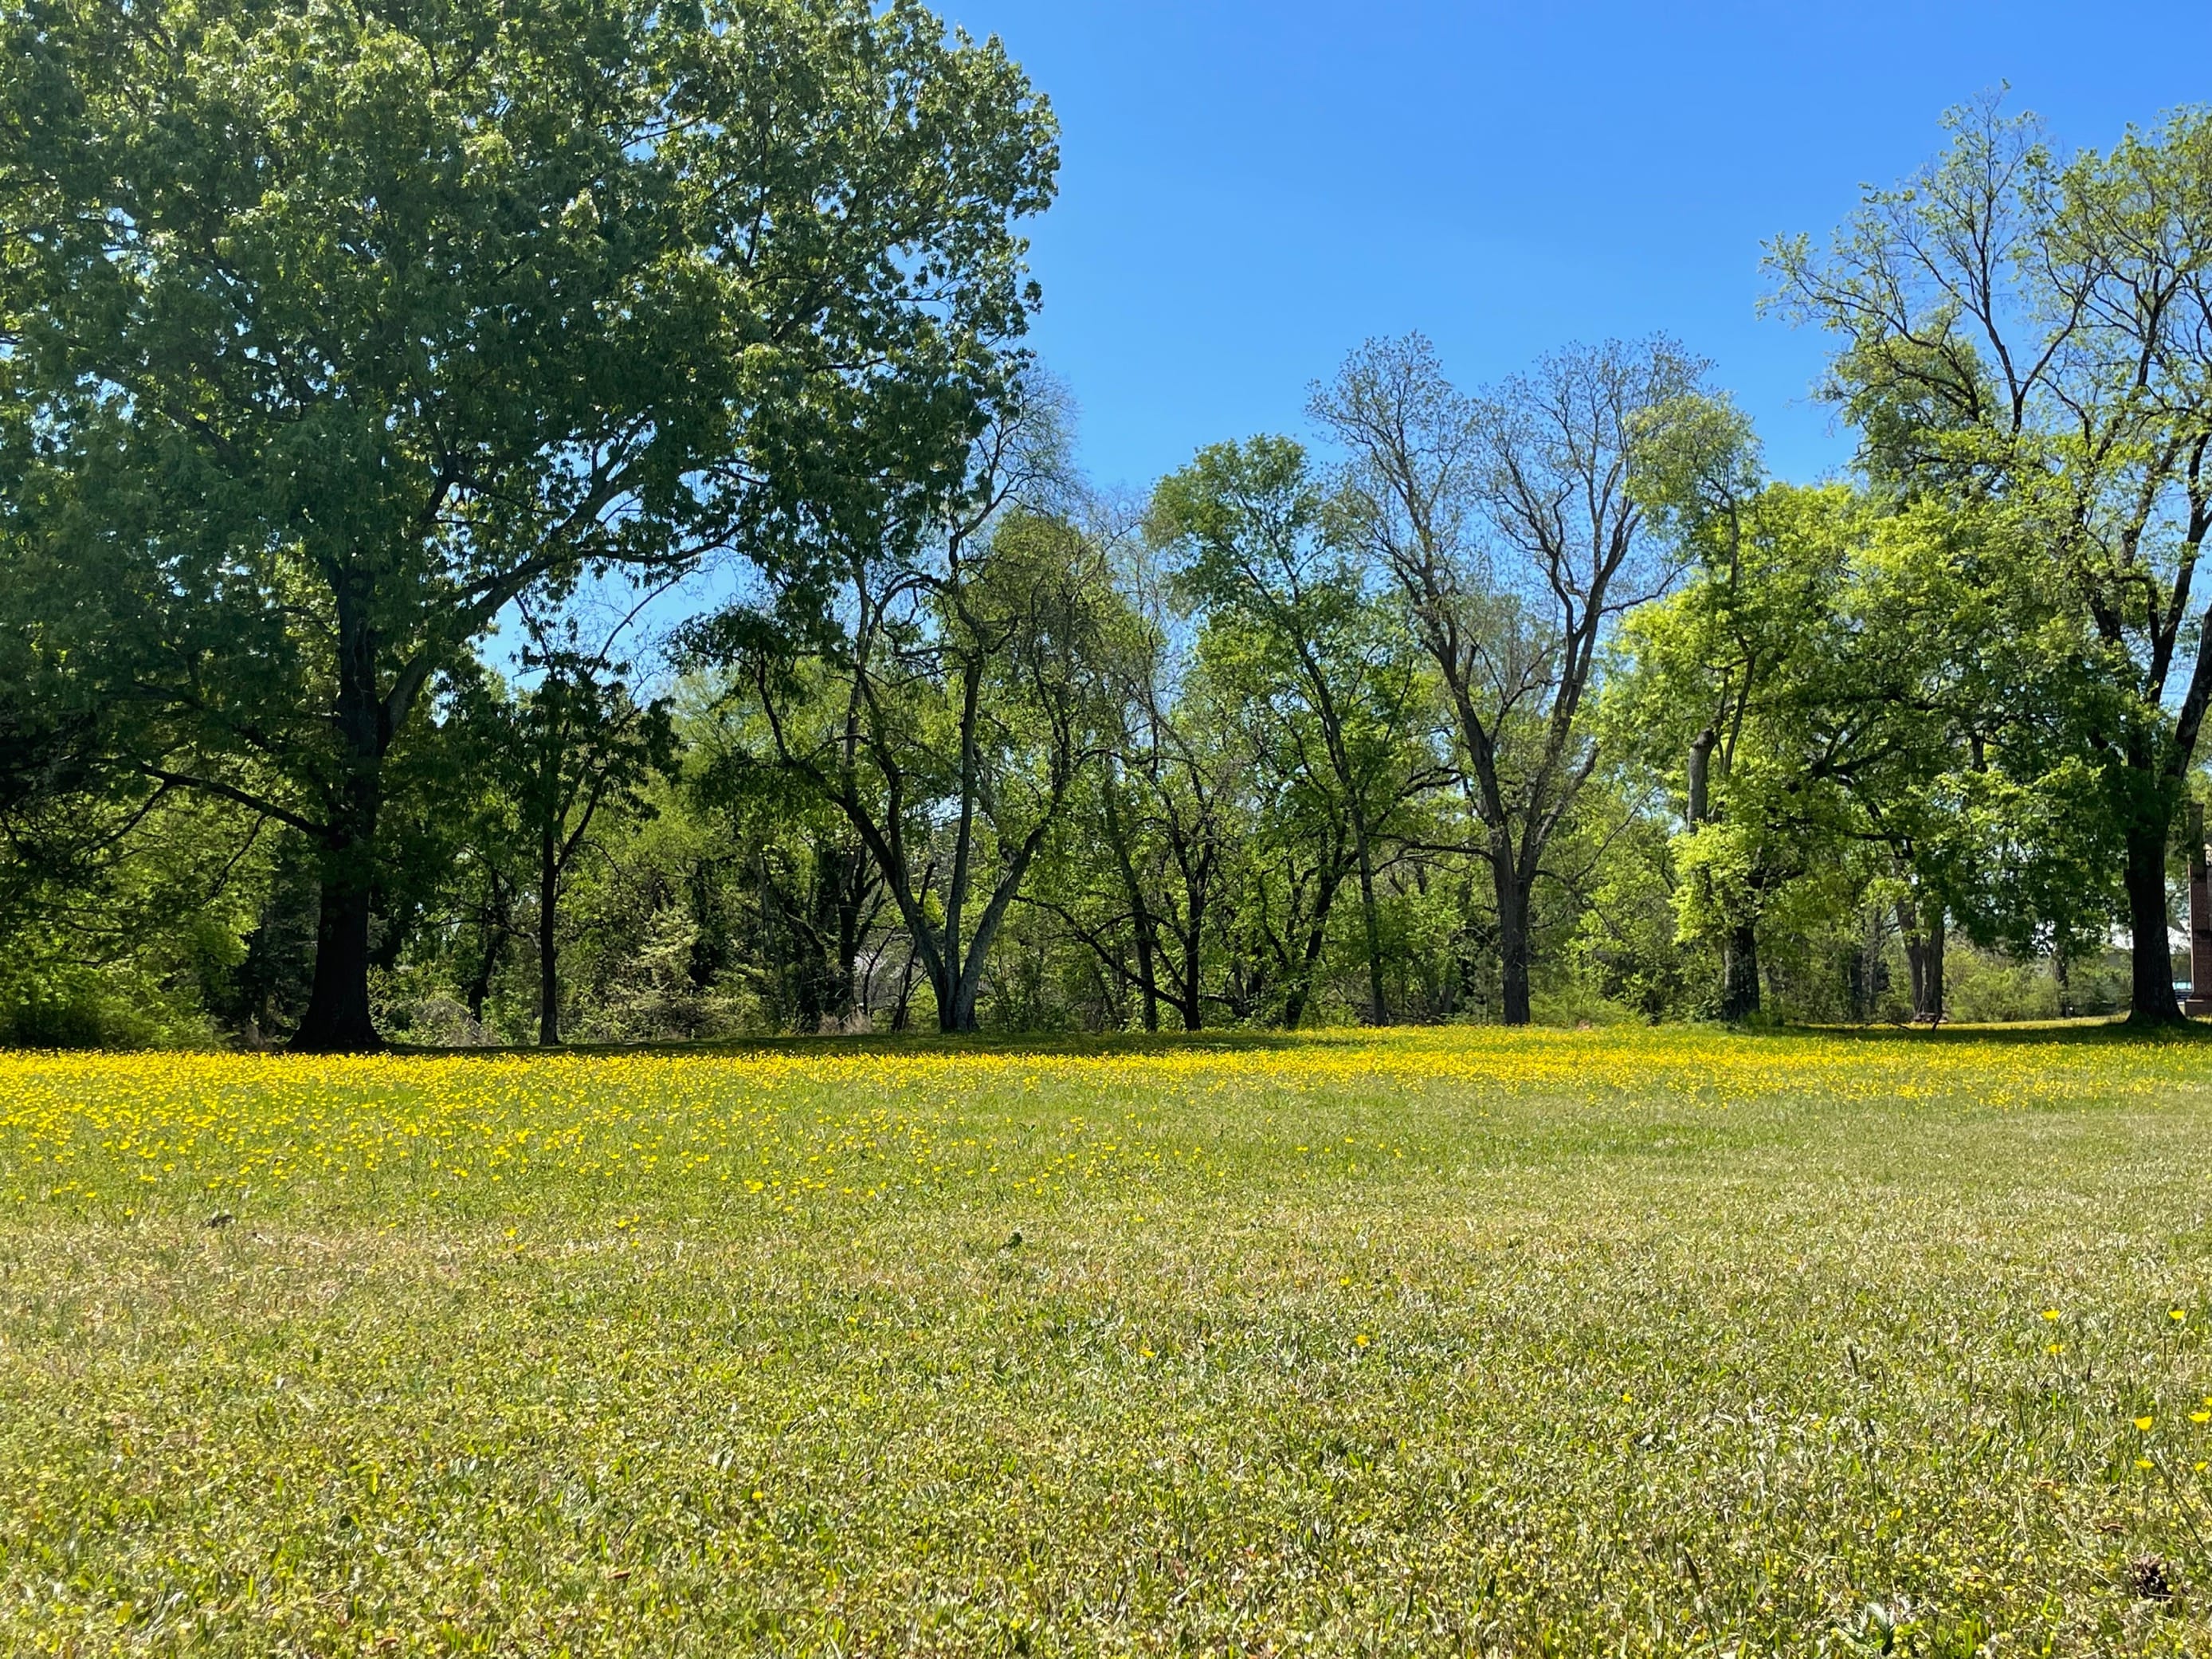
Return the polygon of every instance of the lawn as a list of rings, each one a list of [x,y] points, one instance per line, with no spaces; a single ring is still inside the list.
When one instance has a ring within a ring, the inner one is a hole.
[[[1238,1042],[973,1047],[805,1044],[761,1052],[471,1058],[0,1057],[0,1652],[93,1654],[1675,1653],[2204,1653],[2212,1650],[2212,1044],[2078,1031],[1828,1037],[1448,1030]]]

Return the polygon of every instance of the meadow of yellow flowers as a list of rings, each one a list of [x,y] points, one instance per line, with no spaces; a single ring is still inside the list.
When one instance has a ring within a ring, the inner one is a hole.
[[[987,1046],[806,1043],[752,1051],[330,1060],[223,1055],[0,1055],[0,1649],[36,1653],[2211,1652],[2212,1045],[2077,1030],[1831,1036],[1454,1030]]]

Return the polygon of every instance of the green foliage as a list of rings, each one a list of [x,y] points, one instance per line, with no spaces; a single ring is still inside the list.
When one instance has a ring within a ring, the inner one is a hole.
[[[1333,536],[1389,582],[1401,619],[1435,674],[1453,739],[1449,753],[1491,878],[1501,1017],[1510,1024],[1527,1021],[1545,907],[1590,874],[1566,857],[1586,786],[1602,760],[1589,715],[1603,652],[1624,617],[1669,588],[1680,571],[1681,549],[1637,486],[1652,456],[1677,451],[1702,419],[1704,366],[1666,338],[1569,346],[1472,398],[1452,387],[1424,337],[1367,343],[1346,359],[1333,385],[1315,387],[1310,413],[1349,453],[1330,506]]]
[[[907,936],[909,968],[928,981],[943,1030],[974,1030],[993,946],[1109,725],[1103,665],[1121,625],[1121,605],[1100,541],[1079,520],[1062,400],[1050,382],[1035,376],[1011,386],[960,473],[908,482],[894,525],[873,511],[850,514],[833,502],[803,526],[807,540],[763,565],[766,592],[694,623],[684,633],[690,663],[718,679],[725,727],[706,787],[725,803],[777,798],[834,815],[868,860]],[[837,970],[848,985],[854,961],[848,911],[868,896],[848,881]]]
[[[1423,742],[1434,721],[1435,694],[1401,616],[1373,591],[1350,551],[1327,535],[1323,494],[1300,446],[1286,438],[1267,437],[1209,447],[1155,489],[1146,526],[1149,538],[1174,555],[1176,580],[1204,617],[1193,665],[1210,696],[1249,738],[1267,856],[1246,867],[1251,894],[1243,950],[1253,967],[1249,996],[1267,999],[1285,1024],[1296,1027],[1311,999],[1338,889],[1356,876],[1368,975],[1365,1017],[1376,1024],[1390,1022],[1378,869],[1389,842],[1405,839],[1412,827],[1408,802],[1443,777]]]
[[[670,568],[813,490],[819,434],[860,422],[923,471],[957,461],[1001,375],[998,350],[1033,304],[1010,222],[1048,200],[1054,161],[1050,116],[999,49],[957,40],[916,5],[750,3],[686,11],[612,0],[545,0],[479,13],[171,3],[149,10],[73,3],[9,13],[0,27],[0,220],[33,228],[0,255],[0,465],[13,481],[9,593],[36,612],[33,653],[97,716],[112,762],[234,800],[309,837],[324,857],[321,945],[304,1040],[346,1047],[374,1042],[364,986],[391,754],[414,726],[422,696],[511,602],[595,567]]]
[[[2132,131],[2108,150],[2059,158],[2031,117],[2007,118],[1990,99],[1952,112],[1948,151],[1902,187],[1873,191],[1822,255],[1800,238],[1771,250],[1781,304],[1837,336],[1831,394],[1862,433],[1862,465],[1878,490],[1975,520],[2001,556],[1966,571],[2001,631],[1951,633],[1945,659],[1969,673],[1984,639],[1999,643],[1975,736],[1997,771],[2029,785],[2072,758],[2100,781],[2106,834],[2124,848],[2136,1018],[2177,1019],[2167,954],[2169,840],[2212,693],[2212,655],[2190,596],[2212,513],[2212,339],[2203,327],[2212,258],[2212,112],[2185,109],[2153,132]],[[2079,913],[2053,919],[2062,933],[2080,929]]]
[[[22,1040],[373,1045],[693,1038],[752,1031],[1045,1030],[1551,1018],[1885,1020],[2104,1008],[2112,924],[2130,920],[2136,1012],[2167,1000],[2172,836],[2212,676],[2187,600],[2212,510],[2212,374],[2201,337],[2212,123],[2195,112],[2068,161],[1990,105],[1954,117],[1953,149],[1905,189],[1874,192],[1829,249],[1776,248],[1784,304],[1837,333],[1832,391],[1863,441],[1855,478],[1809,489],[1768,480],[1747,422],[1667,338],[1565,348],[1477,392],[1455,389],[1421,336],[1366,343],[1310,401],[1337,465],[1281,434],[1209,446],[1133,505],[1094,495],[1075,469],[1067,400],[1018,345],[1035,303],[1018,225],[1051,197],[1052,116],[994,40],[978,45],[910,3],[738,0],[680,13],[615,0],[540,0],[485,15],[165,0],[149,11],[60,0],[0,19],[0,215],[22,229],[0,253],[0,1024]],[[674,582],[712,550],[741,562],[716,611],[673,618],[678,682],[634,671],[544,620],[628,577]],[[516,664],[479,654],[495,621],[531,635]]]
[[[166,790],[138,803],[78,798],[30,813],[0,814],[9,836],[0,843],[0,1043],[39,1047],[135,1047],[204,1043],[211,1036],[205,1010],[228,1000],[247,959],[246,936],[279,851],[250,819],[220,804]]]

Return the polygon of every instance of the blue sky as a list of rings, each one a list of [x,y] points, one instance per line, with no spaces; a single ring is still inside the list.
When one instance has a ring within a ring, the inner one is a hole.
[[[1060,200],[1034,228],[1034,266],[1047,295],[1031,342],[1076,394],[1086,465],[1102,483],[1142,487],[1208,441],[1300,428],[1306,387],[1365,336],[1421,329],[1463,386],[1481,383],[1563,342],[1667,331],[1704,356],[1759,422],[1775,471],[1801,479],[1841,465],[1850,446],[1806,396],[1824,349],[1819,335],[1755,316],[1760,242],[1781,232],[1826,233],[1850,210],[1862,181],[1893,182],[1936,151],[1945,106],[2008,82],[2010,106],[2039,112],[2064,147],[2100,146],[2180,103],[2212,100],[2212,4],[1658,5],[1320,4],[1317,0],[939,0],[947,17],[978,34],[996,33],[1054,103],[1064,130]]]

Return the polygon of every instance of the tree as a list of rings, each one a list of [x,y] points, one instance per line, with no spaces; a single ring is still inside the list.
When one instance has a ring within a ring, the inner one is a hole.
[[[2130,132],[2108,151],[2059,160],[2032,117],[2008,118],[1991,99],[1950,112],[1948,151],[1902,187],[1873,191],[1823,253],[1800,236],[1771,251],[1782,305],[1840,337],[1826,390],[1858,428],[1869,474],[1900,494],[2002,514],[2018,559],[2008,580],[2046,606],[2057,675],[2015,688],[2034,720],[2014,724],[2040,743],[2059,727],[2105,787],[2103,807],[2124,848],[2124,883],[2132,939],[2132,1019],[2145,1024],[2180,1018],[2172,988],[2167,877],[2171,832],[2212,696],[2212,639],[2194,583],[2212,502],[2212,112],[2185,111],[2150,134]],[[1954,646],[1962,659],[1980,642],[1962,636]]]
[[[536,681],[514,694],[495,679],[477,679],[459,700],[457,716],[491,799],[501,806],[535,890],[538,971],[538,1043],[550,1048],[561,1042],[559,957],[560,900],[570,868],[584,848],[602,811],[650,811],[642,791],[650,779],[674,764],[674,734],[668,701],[638,702],[625,682],[630,665],[610,661],[611,641],[594,651],[580,647],[574,617],[563,627],[530,617],[533,643],[524,649],[518,666]]]
[[[1189,653],[1172,639],[1165,595],[1147,566],[1131,596],[1134,621],[1129,648],[1113,657],[1116,714],[1112,769],[1102,787],[1102,825],[1130,907],[1146,1029],[1157,1029],[1157,1003],[1164,1000],[1175,1010],[1184,1031],[1197,1031],[1206,1024],[1206,945],[1227,883],[1233,805],[1245,763],[1234,734],[1211,716],[1203,685],[1194,682]]]
[[[1424,714],[1424,690],[1403,635],[1370,592],[1355,563],[1326,538],[1325,495],[1296,441],[1264,435],[1244,443],[1212,446],[1157,487],[1151,514],[1153,537],[1180,554],[1179,581],[1207,613],[1204,656],[1214,681],[1237,692],[1257,736],[1279,757],[1279,775],[1305,796],[1322,826],[1323,842],[1341,847],[1347,868],[1324,859],[1313,894],[1307,945],[1285,1019],[1296,1024],[1320,950],[1336,884],[1346,873],[1358,876],[1371,1024],[1389,1024],[1376,877],[1382,847],[1399,805],[1435,780],[1413,743]]]
[[[1068,471],[1058,402],[1050,387],[1015,386],[954,478],[891,471],[867,478],[856,471],[870,457],[848,453],[848,472],[800,519],[766,526],[754,553],[768,580],[762,603],[736,605],[690,630],[690,657],[728,676],[732,712],[758,733],[728,748],[730,765],[774,769],[842,814],[875,863],[934,994],[941,1030],[972,1031],[991,948],[1042,845],[1102,744],[1104,712],[1097,658],[1115,605],[1103,552],[1060,506]]]
[[[2015,561],[1996,514],[1840,484],[1807,489],[1764,480],[1747,425],[1717,404],[1648,450],[1638,491],[1696,560],[1686,584],[1624,627],[1621,674],[1608,696],[1609,742],[1674,785],[1680,817],[1676,900],[1685,937],[1717,942],[1723,959],[1722,1013],[1742,1018],[1760,1008],[1759,933],[1774,917],[1804,924],[1864,902],[1893,913],[1907,958],[1916,1015],[1933,1024],[1943,1018],[1945,938],[1954,922],[1976,943],[2032,953],[2057,929],[2073,933],[2100,885],[2081,855],[2079,769],[2032,739],[2033,724],[2011,710],[2018,686],[2065,684],[2044,647],[2043,610],[2003,574]]]
[[[702,817],[733,872],[732,945],[744,954],[765,1011],[780,1024],[805,1033],[846,1029],[857,1015],[866,1014],[861,955],[879,935],[877,924],[887,901],[877,866],[843,814],[805,778],[760,762],[759,750],[773,744],[772,730],[759,708],[720,698],[716,688],[694,684],[693,696],[708,703],[684,722],[690,755],[680,805]]]
[[[1388,570],[1450,702],[1496,896],[1505,1024],[1528,1021],[1534,891],[1548,873],[1545,857],[1600,760],[1586,708],[1603,647],[1622,616],[1667,590],[1680,566],[1678,550],[1654,533],[1632,481],[1637,455],[1668,423],[1697,410],[1703,367],[1666,340],[1571,348],[1475,399],[1461,396],[1445,379],[1427,340],[1369,341],[1312,399],[1313,415],[1351,453],[1336,504],[1338,538]]]
[[[1686,520],[1686,541],[1701,555],[1694,578],[1678,592],[1631,618],[1620,641],[1625,672],[1610,690],[1605,714],[1617,744],[1674,784],[1680,811],[1675,902],[1682,938],[1717,944],[1723,969],[1717,1010],[1724,1019],[1744,1019],[1760,1011],[1759,933],[1768,910],[1805,880],[1857,879],[1847,776],[1861,757],[1869,709],[1848,660],[1850,623],[1837,622],[1852,549],[1850,491],[1747,488],[1746,470],[1726,465],[1695,474],[1696,489],[1652,504]]]
[[[536,0],[487,9],[60,0],[0,21],[0,440],[40,510],[28,542],[100,602],[41,635],[40,649],[99,684],[90,703],[124,706],[109,757],[157,782],[216,794],[296,830],[318,848],[321,888],[314,983],[299,1047],[373,1047],[367,980],[390,760],[418,729],[423,693],[516,599],[592,568],[667,568],[719,542],[760,502],[806,491],[815,434],[860,418],[916,467],[957,463],[999,369],[992,343],[1018,332],[1031,303],[1011,222],[1048,200],[1054,163],[1050,114],[994,42],[977,46],[913,3],[723,0],[687,12],[626,0]]]

